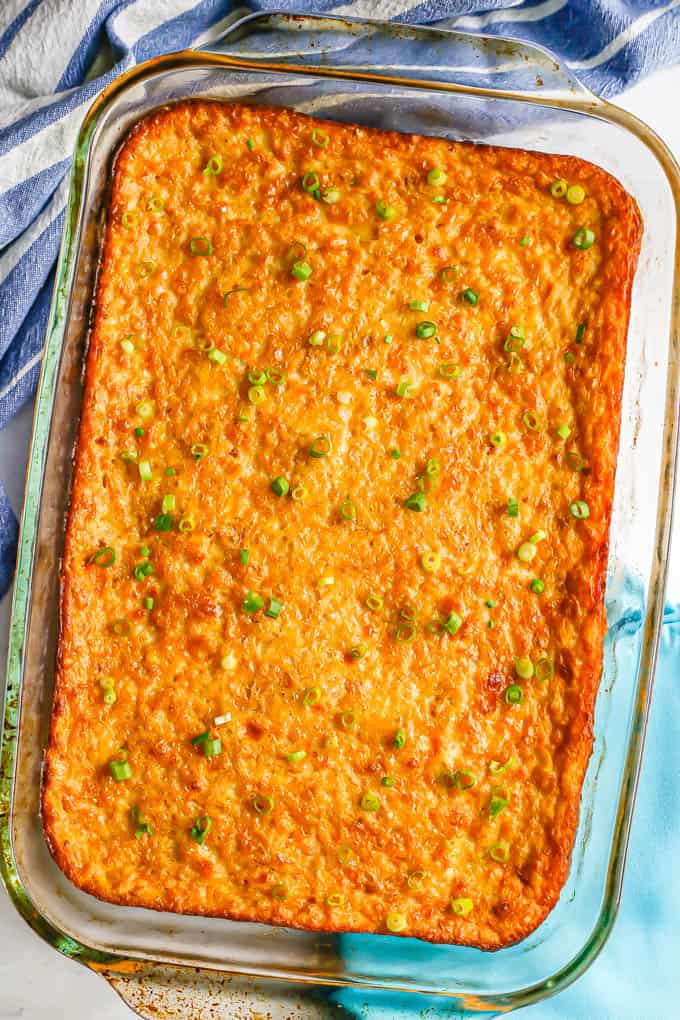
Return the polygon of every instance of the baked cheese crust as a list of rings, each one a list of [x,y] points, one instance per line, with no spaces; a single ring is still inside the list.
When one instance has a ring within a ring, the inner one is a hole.
[[[117,158],[96,301],[63,562],[61,624],[53,719],[44,775],[43,824],[54,859],[77,887],[110,902],[326,931],[385,932],[497,950],[528,935],[554,906],[567,875],[588,758],[606,626],[604,596],[630,294],[642,225],[636,204],[610,174],[577,158],[465,144],[310,119],[289,110],[189,101],[156,112],[133,130]]]

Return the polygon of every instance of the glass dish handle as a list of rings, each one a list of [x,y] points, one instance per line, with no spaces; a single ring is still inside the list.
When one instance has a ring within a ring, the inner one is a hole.
[[[352,20],[320,15],[252,14],[241,8],[230,14],[229,23],[218,38],[197,47],[199,51],[273,67],[278,66],[312,68],[321,73],[361,73],[418,83],[434,82],[532,100],[553,99],[599,101],[571,73],[551,51],[517,39],[470,34],[441,27],[422,27],[383,21]]]
[[[500,1014],[450,1001],[444,1003],[440,997],[424,996],[314,985],[222,974],[213,971],[164,965],[130,963],[113,970],[104,965],[89,964],[91,968],[100,973],[134,1013],[146,1020],[206,1020],[241,1020],[245,1017],[267,1017],[273,1020],[347,1020],[412,1020],[415,1010],[433,1020],[451,1020],[469,1017],[475,1020],[491,1020]]]

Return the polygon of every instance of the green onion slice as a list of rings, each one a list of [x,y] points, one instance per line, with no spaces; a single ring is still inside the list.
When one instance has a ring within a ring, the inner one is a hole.
[[[576,248],[580,250],[588,250],[594,243],[596,238],[594,232],[588,228],[582,227],[576,233],[573,238],[573,243]]]
[[[512,684],[506,689],[505,696],[505,700],[507,704],[514,705],[520,704],[523,699],[523,690],[521,686],[517,684]]]
[[[404,502],[404,506],[409,509],[416,512],[423,512],[427,506],[427,499],[425,493],[421,492],[417,492],[410,495]]]
[[[252,591],[248,591],[242,603],[242,611],[248,615],[253,615],[264,607],[265,599],[257,593]]]
[[[309,707],[317,704],[321,696],[321,690],[319,686],[315,685],[306,690],[303,696],[303,704]]]
[[[462,301],[470,306],[475,306],[479,303],[480,297],[478,293],[471,288],[465,288],[460,295]]]
[[[258,815],[263,815],[271,813],[274,807],[274,798],[265,794],[258,794],[253,797],[252,802],[253,808]]]
[[[375,206],[376,213],[384,220],[387,221],[392,220],[397,215],[397,211],[395,207],[387,203],[384,199],[380,199]]]
[[[585,501],[578,500],[570,503],[569,508],[571,515],[575,518],[580,520],[588,518],[590,515],[590,509],[588,505]]]
[[[311,140],[313,144],[321,148],[326,147],[329,143],[329,134],[316,128],[311,131]]]
[[[554,665],[553,661],[546,657],[542,657],[535,663],[535,677],[537,681],[544,682],[550,679],[554,674]]]
[[[451,909],[454,914],[458,916],[467,916],[473,909],[474,903],[470,898],[462,897],[451,899]]]
[[[116,562],[116,554],[114,548],[109,546],[105,546],[97,550],[89,556],[88,561],[102,567],[107,568],[111,567]]]
[[[318,459],[327,456],[331,450],[332,446],[330,438],[325,435],[320,435],[315,438],[309,450],[310,456]]]
[[[212,241],[210,238],[203,236],[199,236],[191,239],[190,244],[190,250],[193,255],[202,256],[210,256],[213,252],[213,246]]]
[[[348,498],[340,505],[340,515],[344,521],[356,520],[357,515],[357,510],[355,504]]]
[[[379,810],[380,806],[380,799],[377,794],[370,792],[366,792],[361,796],[360,805],[362,809],[368,812],[375,812]]]
[[[502,843],[496,843],[490,847],[488,852],[490,857],[497,862],[504,863],[508,861],[509,857],[509,849],[507,845]]]
[[[190,833],[195,842],[199,844],[203,844],[212,827],[212,821],[210,817],[206,815],[198,818],[197,820],[191,828]]]
[[[218,156],[211,156],[209,159],[203,171],[204,176],[211,176],[220,174],[224,165],[222,157]]]
[[[476,785],[477,780],[473,773],[468,770],[463,769],[461,770],[456,770],[453,774],[453,783],[459,790],[464,791],[471,789]]]
[[[432,337],[436,334],[437,328],[435,323],[429,320],[423,320],[416,325],[415,330],[416,336],[421,339],[428,339]]]
[[[438,367],[438,373],[440,377],[447,379],[453,379],[459,377],[461,369],[459,365],[454,363],[441,363]]]

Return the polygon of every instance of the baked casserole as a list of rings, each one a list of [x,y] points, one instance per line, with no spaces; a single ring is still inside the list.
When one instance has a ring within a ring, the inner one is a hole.
[[[614,177],[579,158],[466,144],[311,119],[288,110],[215,102],[183,102],[156,112],[131,132],[116,160],[90,342],[62,570],[61,624],[52,725],[44,772],[43,824],[54,859],[77,887],[112,903],[327,931],[387,932],[490,949],[505,947],[532,932],[554,906],[567,875],[588,759],[606,624],[604,597],[630,293],[642,233],[638,208]]]

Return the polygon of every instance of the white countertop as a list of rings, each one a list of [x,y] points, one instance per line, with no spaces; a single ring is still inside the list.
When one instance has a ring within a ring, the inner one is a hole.
[[[132,1014],[103,980],[76,963],[61,956],[35,935],[18,915],[4,892],[0,889],[0,1020],[52,1020],[67,1013],[70,1020],[130,1020]],[[680,66],[657,74],[619,98],[619,104],[646,121],[665,140],[680,160]],[[27,406],[0,435],[0,476],[6,487],[14,508],[18,512],[21,504],[24,468],[33,410]],[[9,598],[0,603],[0,677],[4,678]],[[680,542],[676,541],[672,558],[669,595],[677,601],[680,597]],[[639,1012],[644,1001],[644,975],[639,975],[640,1003],[631,1005],[632,1012],[622,1014],[622,1020],[671,1020],[667,1018],[646,1016]],[[525,1020],[541,1020],[541,1005],[520,1012]],[[676,958],[680,959],[680,941],[676,932],[668,932],[668,938],[677,940]],[[588,1020],[599,1020],[593,1013]]]

